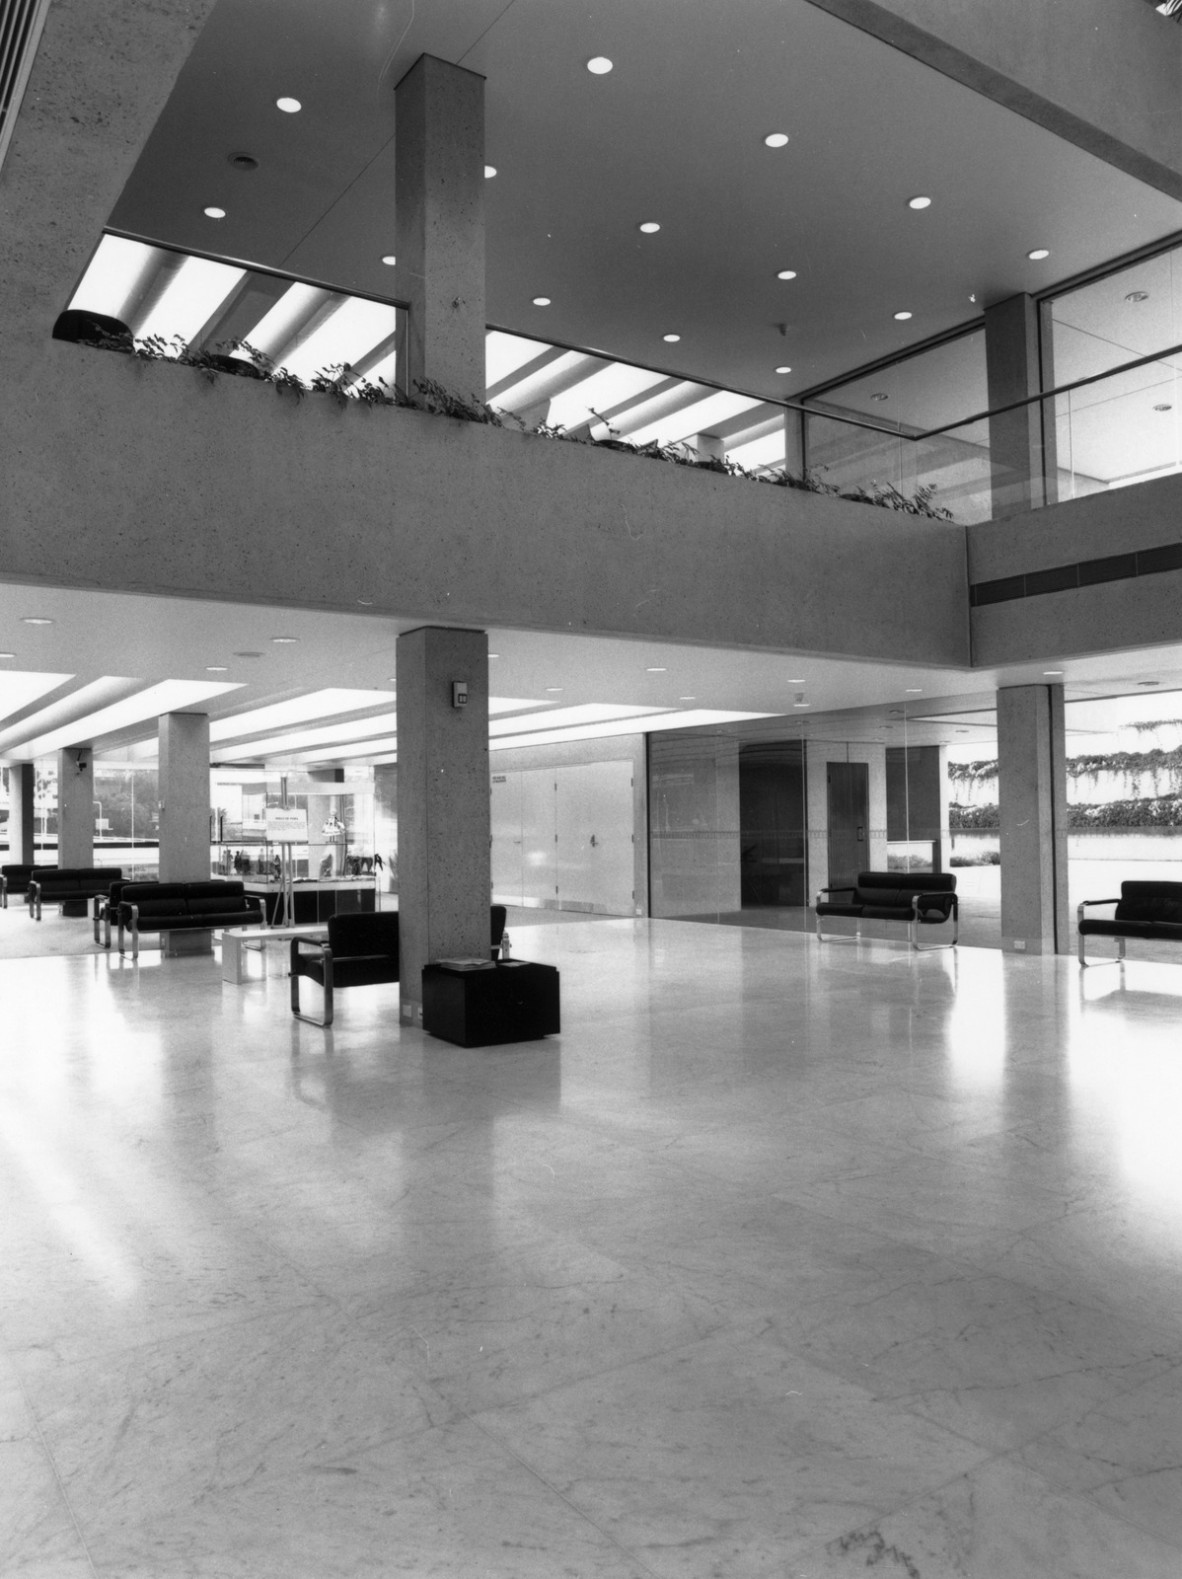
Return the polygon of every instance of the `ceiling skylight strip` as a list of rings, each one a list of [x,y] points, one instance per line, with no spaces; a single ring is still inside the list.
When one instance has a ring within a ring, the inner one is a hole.
[[[92,743],[97,739],[170,712],[188,709],[239,687],[236,683],[167,680],[147,687],[135,695],[26,742],[14,754],[22,760],[31,760],[66,747]]]

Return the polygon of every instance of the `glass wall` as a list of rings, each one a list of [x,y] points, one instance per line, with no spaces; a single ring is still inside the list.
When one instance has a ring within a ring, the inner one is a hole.
[[[1143,366],[1085,386],[1053,399],[1059,499],[1067,499],[1141,482],[1179,470],[1182,465],[1182,404],[1179,389],[1182,355],[1170,351]],[[1182,248],[1175,248],[1060,296],[1047,304],[1044,317],[1044,387],[1054,387],[1099,374],[1139,358],[1168,350],[1182,341]]]
[[[929,489],[931,505],[948,509],[957,522],[976,522],[990,517],[992,474],[987,421],[960,426],[955,432],[918,440],[913,436],[985,410],[988,405],[984,331],[983,326],[883,368],[834,387],[807,402],[805,458],[808,469],[823,482],[846,492],[860,488],[871,491],[893,489],[908,497]],[[879,432],[833,420],[837,415],[871,421]]]
[[[211,798],[212,868],[217,875],[274,876],[279,851],[266,840],[266,811],[283,806],[306,810],[308,819],[308,843],[292,847],[296,879],[330,879],[384,876],[386,861],[376,843],[374,769],[367,767],[333,770],[322,775],[282,774],[276,770],[220,768],[211,771]]]

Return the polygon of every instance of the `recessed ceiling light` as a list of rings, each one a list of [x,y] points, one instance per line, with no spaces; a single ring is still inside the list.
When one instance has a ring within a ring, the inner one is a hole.
[[[1136,683],[1142,687],[1147,687],[1151,688],[1160,686],[1161,681],[1154,679],[1156,680],[1144,680]]]
[[[909,209],[918,211],[926,209],[931,206],[932,200],[930,196],[922,195],[916,195],[908,200],[907,205]]]
[[[396,255],[392,254],[387,254],[382,256],[380,261],[384,265],[391,267],[396,265]]]
[[[1149,293],[1142,290],[1134,290],[1125,295],[1124,300],[1131,303],[1139,303],[1148,299]]]
[[[663,336],[663,340],[667,343],[676,343],[680,341],[681,337],[679,334],[672,333],[668,333]]]
[[[494,166],[485,164],[484,169],[484,175],[486,179],[493,179],[497,174],[497,168]]]
[[[276,636],[271,638],[272,644],[293,644],[298,642],[300,639],[289,635]]]
[[[258,168],[259,162],[257,158],[247,153],[242,152],[230,153],[227,158],[232,167],[241,172],[252,172]]]
[[[789,141],[788,134],[781,132],[774,132],[765,136],[764,141],[765,145],[770,148],[779,148],[787,145]]]
[[[794,679],[789,679],[788,684],[804,685],[806,682],[804,678],[796,678]]]
[[[789,281],[797,278],[797,271],[786,269],[777,272],[777,278],[782,281]]]
[[[532,299],[533,306],[544,307],[551,305],[551,298],[539,296]]]
[[[811,704],[807,702],[795,702],[792,704],[794,708],[807,708],[811,706]]]
[[[889,394],[885,392],[876,392],[871,394],[870,399],[875,402],[884,402],[889,400]]]
[[[1043,671],[1044,676],[1062,676],[1065,671],[1054,669],[1056,670],[1051,670]]]
[[[32,616],[22,618],[22,622],[34,626],[46,626],[54,624],[54,620],[48,617]]]
[[[216,665],[208,665],[206,668],[206,672],[227,672],[228,666]]]
[[[1172,403],[1165,402],[1161,403],[1155,404],[1153,409],[1158,412],[1166,412],[1173,409]]]
[[[605,75],[613,69],[613,62],[606,57],[597,56],[587,60],[586,69],[591,73],[597,75]]]
[[[214,206],[206,206],[203,211],[206,217],[217,220],[223,219],[226,215],[226,211],[220,207]]]
[[[922,688],[906,688],[906,694],[922,694]]]
[[[301,101],[293,97],[286,96],[276,99],[276,106],[285,113],[292,114],[297,113],[302,109]]]
[[[396,684],[396,676],[388,676],[388,683],[392,684]]]
[[[16,654],[13,652],[0,652],[0,659],[6,660],[15,658]]]
[[[360,597],[357,600],[358,605],[367,607],[372,606],[374,600],[370,598]]]
[[[785,365],[780,365],[775,368],[775,372],[780,375],[790,374],[792,371],[792,367]]]
[[[698,700],[695,695],[685,695],[678,698],[679,701],[686,702]]]
[[[1045,248],[1037,248],[1028,252],[1027,256],[1030,261],[1041,261],[1049,257],[1050,253],[1049,249]]]
[[[639,229],[642,233],[649,234],[654,234],[660,232],[661,226],[658,222],[652,221],[647,221],[639,224]]]
[[[909,321],[913,316],[911,311],[902,310],[894,313],[893,316],[896,321]]]
[[[545,689],[547,693],[560,693],[563,689],[563,687],[557,686],[547,686]]]
[[[646,666],[646,672],[651,673],[663,673],[668,672],[667,668],[662,666]]]
[[[488,655],[489,659],[495,659],[501,656],[498,652],[489,652]]]
[[[262,657],[262,653],[258,651],[244,650],[244,651],[235,651],[234,656],[244,659],[257,659]]]

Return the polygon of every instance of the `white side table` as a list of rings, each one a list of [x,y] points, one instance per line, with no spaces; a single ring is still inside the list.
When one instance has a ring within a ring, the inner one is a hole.
[[[286,945],[292,938],[305,938],[315,941],[327,941],[328,931],[327,925],[306,924],[283,927],[245,927],[228,929],[222,932],[222,980],[239,986],[248,980],[246,961],[248,951],[264,954],[264,976],[266,972],[265,949],[274,944]]]

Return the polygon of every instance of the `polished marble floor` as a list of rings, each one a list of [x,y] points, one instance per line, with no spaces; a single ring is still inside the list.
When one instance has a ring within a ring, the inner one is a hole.
[[[806,934],[669,922],[569,921],[514,928],[516,952],[561,967],[565,1033],[544,1043],[468,1052],[399,1027],[391,988],[343,993],[331,1033],[292,1020],[281,977],[224,986],[216,959],[47,958],[0,961],[0,1572],[8,1579],[296,1579],[404,1575],[475,1579],[1179,1579],[1182,1543],[1182,964],[1135,963],[1080,973],[1073,962],[973,949],[916,957],[894,943],[818,943]]]

